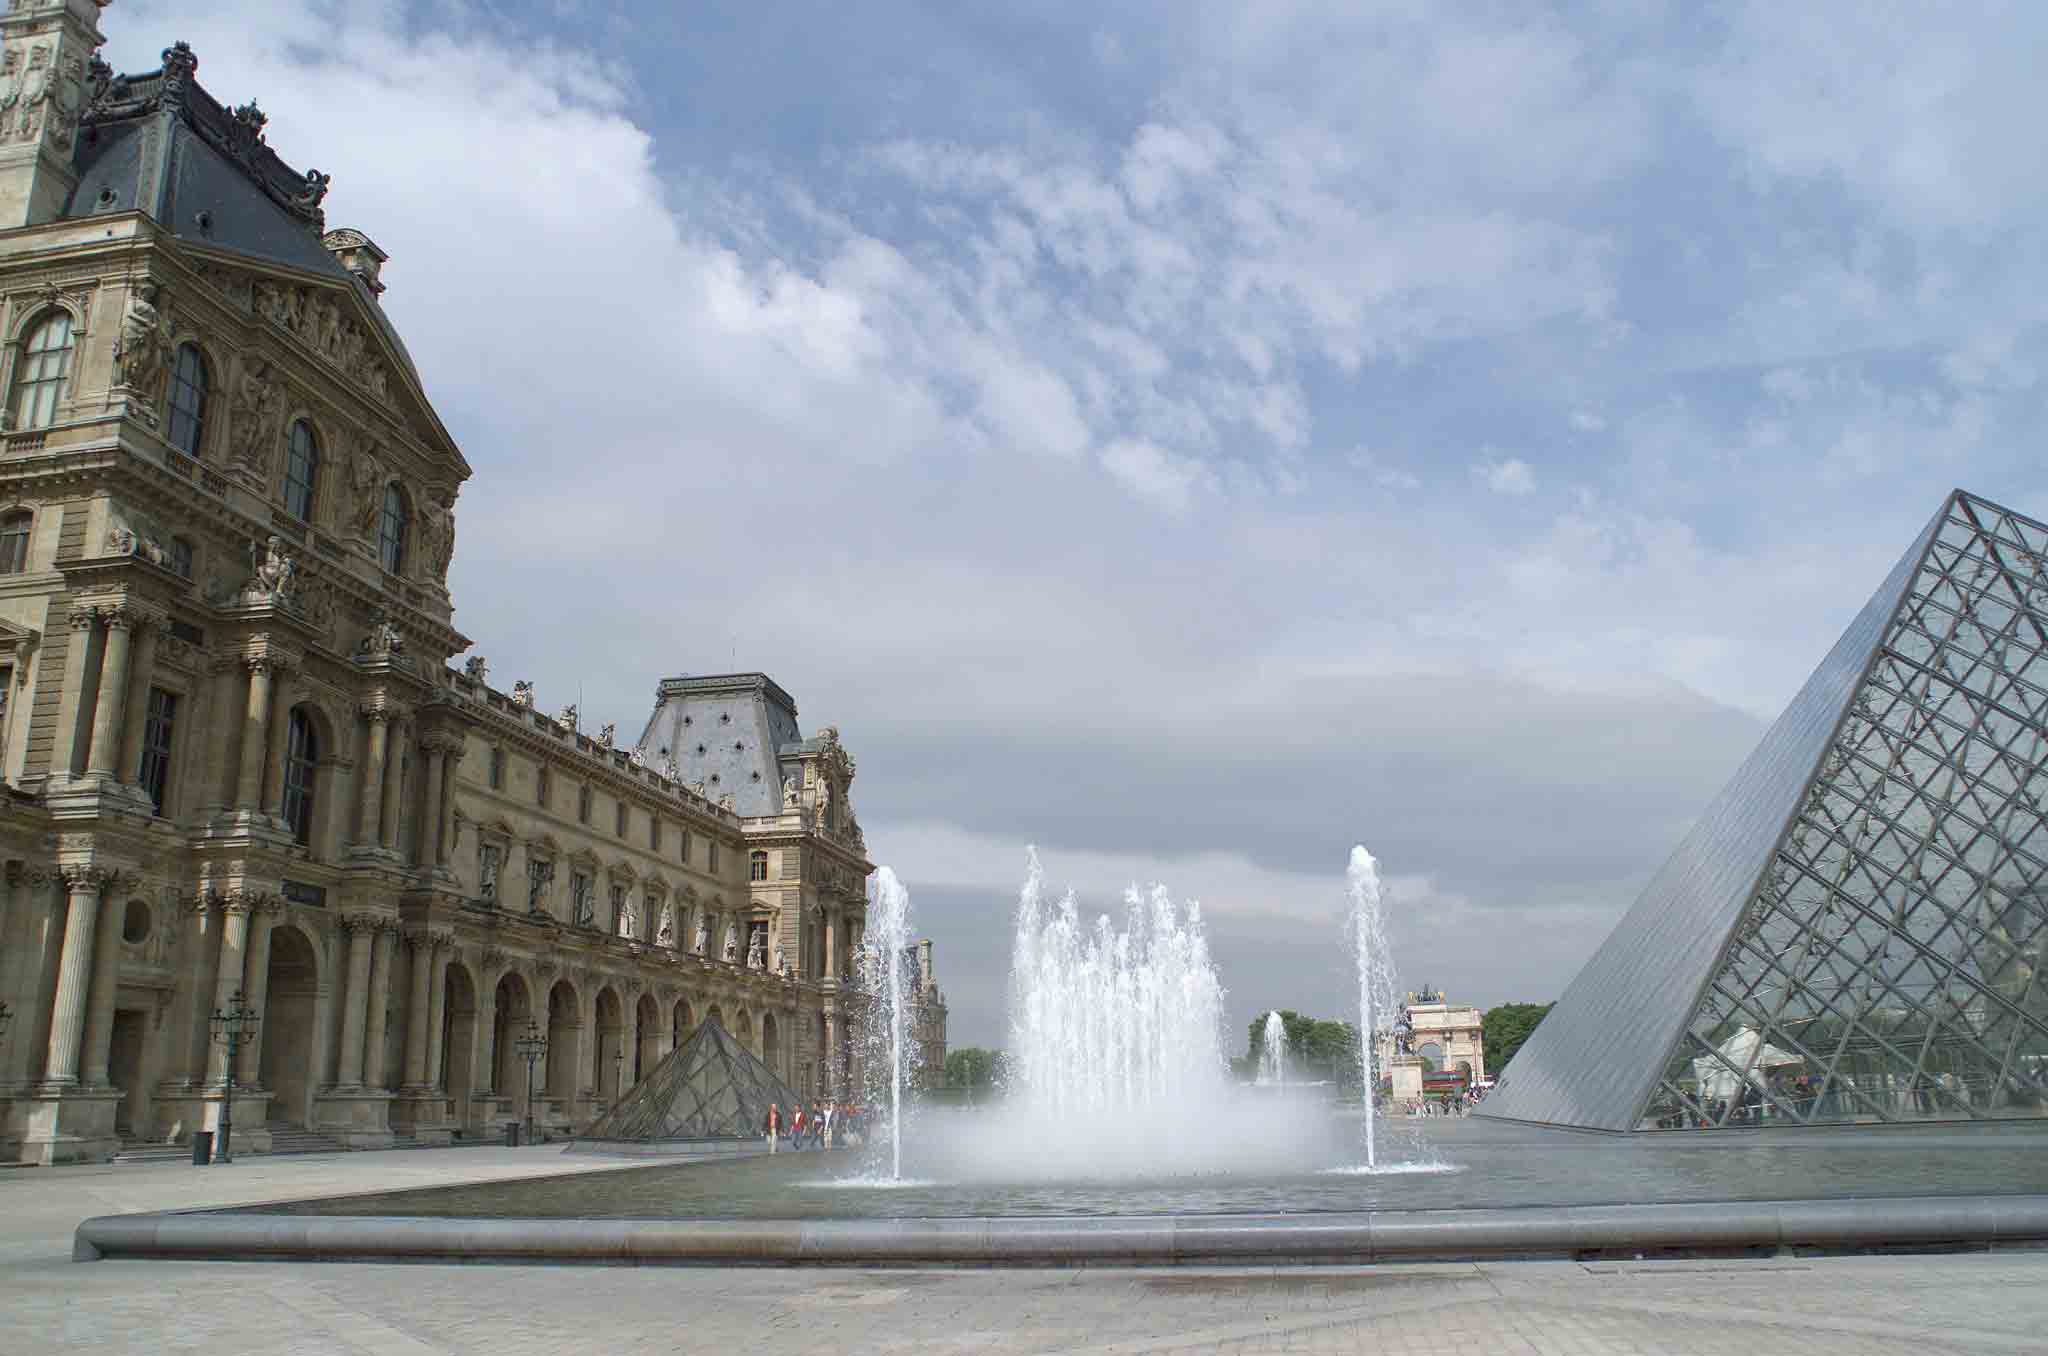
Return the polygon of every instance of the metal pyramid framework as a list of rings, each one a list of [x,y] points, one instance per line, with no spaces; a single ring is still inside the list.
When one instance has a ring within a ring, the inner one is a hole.
[[[580,1135],[578,1139],[621,1141],[756,1137],[764,1135],[769,1105],[779,1105],[786,1119],[801,1099],[764,1063],[742,1047],[714,1017],[701,1023],[691,1037],[663,1060],[621,1101]]]
[[[1958,491],[1948,501],[1506,1069],[1480,1110],[1491,1117],[1618,1131],[1740,1126],[2048,1118],[2048,855],[2048,526]]]

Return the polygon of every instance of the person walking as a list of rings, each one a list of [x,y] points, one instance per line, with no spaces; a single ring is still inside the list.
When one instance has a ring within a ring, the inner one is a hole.
[[[803,1106],[799,1103],[794,1107],[791,1130],[792,1150],[801,1150],[803,1146],[803,1138],[806,1126],[806,1118]]]
[[[779,1128],[779,1105],[772,1102],[767,1112],[766,1127],[766,1138],[768,1151],[771,1155],[777,1152],[777,1143]]]

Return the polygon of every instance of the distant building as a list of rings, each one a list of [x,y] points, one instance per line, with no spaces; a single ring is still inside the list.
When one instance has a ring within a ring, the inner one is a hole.
[[[1482,1012],[1470,1004],[1451,1004],[1442,993],[1426,987],[1421,991],[1407,993],[1394,1029],[1380,1035],[1380,1067],[1388,1072],[1392,1096],[1398,1101],[1421,1097],[1430,1074],[1461,1074],[1467,1087],[1486,1078],[1482,1031]]]

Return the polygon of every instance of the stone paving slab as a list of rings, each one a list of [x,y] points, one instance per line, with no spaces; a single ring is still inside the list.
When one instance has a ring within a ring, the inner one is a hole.
[[[738,1269],[138,1262],[69,1263],[69,1237],[80,1218],[122,1209],[171,1209],[625,1165],[569,1161],[548,1147],[349,1155],[210,1169],[145,1165],[0,1174],[0,1350],[29,1352],[432,1353],[489,1356],[575,1352],[977,1353],[1368,1352],[1602,1356],[1643,1351],[1739,1356],[2048,1351],[2048,1251],[1856,1258],[1382,1265],[1374,1267],[1012,1271]]]

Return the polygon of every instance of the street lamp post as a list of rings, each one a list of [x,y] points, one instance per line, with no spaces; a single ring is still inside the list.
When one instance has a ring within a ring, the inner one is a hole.
[[[529,1018],[525,1033],[515,1041],[515,1049],[525,1061],[528,1069],[526,1105],[527,1140],[530,1144],[534,1139],[533,1097],[534,1069],[538,1061],[546,1052],[549,1042],[547,1036],[542,1033],[534,1019]]]
[[[210,1020],[213,1038],[225,1044],[225,1080],[216,1156],[218,1162],[231,1163],[232,1105],[237,1061],[241,1046],[253,1033],[260,1020],[258,1012],[247,1003],[243,991],[239,987],[231,994],[226,1010],[216,1009]]]
[[[622,1095],[622,1081],[624,1053],[622,1036],[614,1054],[615,1076],[614,1106],[618,1103]]]

